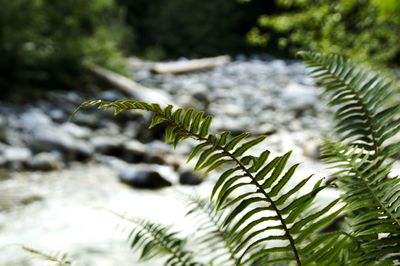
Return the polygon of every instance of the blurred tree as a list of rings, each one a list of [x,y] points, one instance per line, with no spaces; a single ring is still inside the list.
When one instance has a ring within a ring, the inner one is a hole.
[[[256,22],[258,16],[275,9],[274,1],[255,0],[250,2],[235,0],[170,0],[166,1],[156,0],[117,0],[120,4],[126,7],[127,13],[126,20],[135,36],[135,43],[130,48],[131,52],[155,59],[170,57],[185,56],[189,57],[208,56],[223,54],[233,54],[251,52],[245,38],[245,34]],[[261,51],[261,49],[251,49]]]
[[[319,50],[330,53],[341,53],[361,61],[368,61],[384,65],[399,65],[400,53],[400,5],[398,0],[275,0],[280,10],[279,14],[273,15],[264,15],[259,17],[257,25],[248,34],[248,40],[254,44],[267,47],[276,45],[290,54],[301,49]]]
[[[70,0],[57,1],[49,0],[16,0],[10,1],[0,0],[0,80],[2,87],[25,84],[33,85],[38,84],[47,84],[70,87],[76,84],[77,79],[82,73],[81,68],[84,63],[96,63],[120,71],[124,71],[124,64],[118,46],[124,33],[124,29],[121,23],[122,17],[122,10],[116,7],[113,0],[94,0],[90,1]]]
[[[391,16],[395,16],[394,19],[400,20],[400,1],[396,0],[374,0],[373,2],[380,10],[380,15],[384,17]]]

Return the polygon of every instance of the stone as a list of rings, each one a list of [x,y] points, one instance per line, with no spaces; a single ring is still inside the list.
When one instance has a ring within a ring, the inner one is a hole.
[[[154,164],[163,165],[167,164],[166,160],[165,160],[163,155],[161,154],[157,154],[153,153],[151,154],[147,154],[144,161],[145,163]]]
[[[78,137],[85,138],[90,136],[88,129],[82,128],[72,124],[73,123],[66,123],[62,126],[59,126],[51,121],[50,122],[40,117],[38,125],[34,124],[24,123],[24,133],[23,137],[25,145],[31,149],[34,153],[49,152],[57,152],[61,153],[66,161],[77,160],[83,160],[89,158],[93,153],[93,148],[90,144],[79,139]],[[28,119],[26,115],[24,119]]]
[[[0,168],[6,167],[7,162],[6,158],[2,155],[0,155]]]
[[[196,108],[196,109],[201,107],[201,105],[198,100],[193,97],[192,95],[188,94],[181,94],[183,95],[178,95],[176,99],[177,105],[182,107],[185,108]]]
[[[43,152],[38,154],[37,154],[29,161],[28,165],[30,169],[35,170],[48,171],[60,169],[62,166],[62,164],[60,160],[60,156],[54,155],[56,154]]]
[[[79,126],[70,122],[65,122],[67,123],[64,123],[59,127],[68,133],[75,138],[82,139],[87,139],[91,137],[92,135],[92,130],[89,128],[81,126]]]
[[[154,140],[164,140],[165,133],[166,127],[167,127],[165,123],[160,124],[153,128],[149,129],[148,126],[150,124],[150,120],[149,122],[141,123],[141,127],[140,130],[138,130],[136,138],[137,139],[144,143],[148,143],[153,141]]]
[[[319,101],[317,92],[316,92],[315,88],[307,86],[302,85],[297,83],[292,82],[282,91],[282,97],[284,104],[287,109],[292,110],[299,112],[303,112],[309,109],[313,109],[317,102]]]
[[[130,141],[123,143],[123,152],[122,159],[128,162],[133,163],[142,163],[163,165],[167,164],[164,154],[160,150],[156,148],[154,149],[150,149],[151,145],[146,145],[136,140],[130,140]]]
[[[316,144],[311,143],[313,142],[308,142],[308,144],[304,145],[303,148],[303,153],[305,156],[315,160],[319,160],[321,159],[321,155],[320,146]]]
[[[78,146],[78,150],[77,151],[76,156],[74,159],[78,161],[84,161],[92,157],[94,153],[94,147],[90,144],[92,143],[80,141],[77,146]]]
[[[97,99],[99,99],[107,101],[116,101],[120,99],[125,98],[126,97],[122,94],[114,90],[108,90],[100,93],[96,98]]]
[[[66,154],[70,154],[76,152],[78,148],[77,142],[70,134],[59,127],[51,125],[44,125],[46,126],[39,127],[39,126],[32,130],[31,134],[27,135],[25,141],[28,146],[35,151],[40,152],[44,151],[47,152],[54,151],[54,150],[62,152]]]
[[[130,140],[130,141],[123,143],[123,156],[126,161],[135,163],[136,162],[141,162],[145,161],[145,159],[147,152],[146,145],[145,145],[140,142],[136,140]]]
[[[30,159],[32,155],[31,151],[28,149],[24,147],[16,147],[8,146],[4,147],[3,145],[2,149],[1,153],[2,153],[3,160],[2,164],[8,167],[9,168],[17,170],[18,169],[22,169]]]
[[[187,170],[180,173],[179,180],[180,184],[185,185],[197,185],[201,184],[203,180],[202,179],[199,174],[196,174],[189,170]]]
[[[70,102],[74,104],[78,105],[84,101],[84,100],[77,92],[73,91],[69,91],[65,96],[66,99]]]
[[[195,83],[189,86],[191,87],[189,88],[194,98],[202,102],[209,102],[208,93],[208,89],[206,85],[201,83]]]
[[[130,167],[131,168],[126,168],[120,171],[119,176],[119,180],[123,183],[135,188],[152,189],[156,189],[165,187],[173,185],[169,181],[163,178],[160,173],[154,170],[140,170]]]
[[[52,121],[50,117],[45,114],[42,110],[34,108],[35,109],[31,109],[26,112],[22,113],[19,118],[20,120],[21,126],[23,130],[29,132],[34,131],[37,127],[47,126],[52,124]]]
[[[33,194],[31,195],[27,195],[24,197],[20,198],[18,203],[22,205],[29,205],[36,202],[44,200],[43,196],[41,195],[37,195]]]
[[[29,149],[22,147],[8,147],[4,152],[3,154],[5,158],[9,161],[19,161],[23,162],[28,160],[31,156],[31,153]]]
[[[238,62],[245,62],[247,59],[246,55],[242,54],[238,54],[235,58],[235,61]]]
[[[58,122],[62,122],[68,120],[68,116],[67,115],[63,110],[57,109],[51,109],[53,110],[49,110],[48,115],[49,113],[50,118],[54,121]]]
[[[269,66],[273,69],[275,73],[279,73],[281,75],[287,72],[287,65],[284,60],[275,59],[270,62],[269,61]]]
[[[0,116],[0,128],[2,128],[6,126],[7,122],[5,117],[1,115]]]
[[[118,137],[102,136],[97,136],[91,139],[91,143],[93,147],[95,152],[103,154],[108,155],[119,157],[123,157],[124,153],[124,150],[123,145],[124,139]]]
[[[78,150],[78,143],[72,135],[61,127],[56,124],[40,109],[31,109],[20,116],[21,126],[24,133],[24,141],[27,146],[35,152],[46,152],[59,151],[66,155],[67,158],[74,158]]]
[[[7,130],[6,131],[7,127],[7,122],[5,118],[6,117],[4,117],[0,115],[0,141],[4,141],[3,142],[6,140]]]
[[[105,116],[107,112],[98,112],[98,114],[93,114],[81,111],[81,112],[76,113],[72,119],[72,121],[76,124],[94,129],[100,128],[105,126],[105,121],[101,119],[100,120],[100,116]]]
[[[9,145],[12,146],[25,146],[23,139],[24,133],[14,128],[8,127],[5,131],[4,139],[0,141],[3,141]]]

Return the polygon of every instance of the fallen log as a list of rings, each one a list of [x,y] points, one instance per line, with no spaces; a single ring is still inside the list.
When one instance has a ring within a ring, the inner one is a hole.
[[[212,68],[216,66],[222,65],[230,62],[230,56],[219,56],[217,57],[213,57],[200,59],[196,59],[184,61],[169,62],[163,63],[156,63],[152,68],[152,72],[159,74],[179,74],[204,70]]]
[[[173,100],[169,94],[165,92],[155,88],[151,88],[145,87],[126,77],[114,72],[96,65],[92,65],[87,68],[89,73],[100,80],[107,83],[113,87],[129,97],[140,101],[151,102],[157,103],[163,105],[174,104]]]

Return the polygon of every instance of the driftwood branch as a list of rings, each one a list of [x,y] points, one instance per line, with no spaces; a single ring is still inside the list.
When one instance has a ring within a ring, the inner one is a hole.
[[[93,65],[88,67],[88,72],[96,78],[102,81],[107,83],[124,94],[131,98],[141,101],[158,103],[164,105],[170,104],[174,104],[174,103],[170,95],[158,89],[145,87],[126,77],[114,72],[98,66]]]
[[[220,56],[216,57],[207,58],[182,61],[173,62],[159,63],[155,64],[152,69],[153,72],[159,74],[179,74],[184,73],[204,70],[212,68],[216,66],[222,65],[230,62],[230,56]]]

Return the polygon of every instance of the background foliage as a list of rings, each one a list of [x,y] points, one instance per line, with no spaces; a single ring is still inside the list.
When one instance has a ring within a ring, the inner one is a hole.
[[[198,57],[225,54],[253,54],[266,53],[276,56],[292,57],[295,51],[303,49],[344,54],[358,61],[365,61],[385,67],[398,66],[400,61],[400,2],[396,0],[279,0],[272,1],[254,0],[171,0],[167,1],[155,0],[96,0],[88,1],[68,0],[62,1],[40,0],[18,0],[10,1],[0,0],[1,7],[0,14],[0,85],[8,89],[12,85],[37,85],[54,88],[65,87],[77,87],[77,77],[83,76],[82,65],[86,63],[95,63],[122,73],[126,71],[122,53],[155,60],[176,58],[181,56],[190,57]]]
[[[256,23],[257,17],[266,11],[271,12],[275,7],[274,1],[263,1],[243,2],[235,0],[206,0],[202,1],[190,0],[171,0],[167,1],[155,0],[151,1],[141,0],[117,0],[121,5],[126,7],[127,13],[126,20],[131,30],[137,38],[134,45],[130,45],[130,51],[140,55],[157,59],[184,56],[209,56],[229,53],[233,54],[251,52],[244,37],[249,29]]]
[[[120,21],[122,17],[121,10],[115,7],[113,0],[98,0],[88,1],[68,0],[62,1],[40,0],[16,0],[10,1],[0,0],[0,70],[2,74],[0,80],[2,87],[18,84],[51,84],[56,87],[61,86],[70,86],[73,80],[82,73],[81,68],[83,63],[96,63],[121,72],[123,68],[122,56],[118,48],[118,44],[122,38],[124,29]]]
[[[400,2],[395,0],[385,0],[381,1],[369,0],[276,0],[280,12],[274,15],[267,14],[260,17],[256,26],[248,34],[249,42],[266,47],[277,45],[282,49],[292,54],[301,49],[343,54],[359,61],[369,61],[383,65],[398,65],[400,57],[400,18]]]

